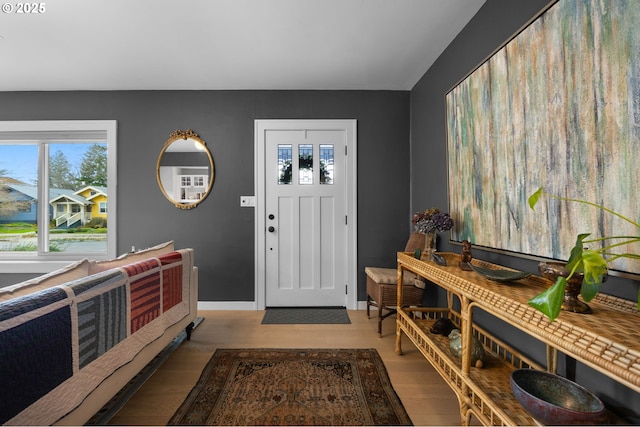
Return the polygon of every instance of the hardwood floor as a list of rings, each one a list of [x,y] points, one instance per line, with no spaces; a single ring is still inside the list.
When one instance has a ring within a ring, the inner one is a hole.
[[[195,384],[216,348],[376,348],[384,362],[394,388],[415,425],[460,425],[458,401],[448,386],[407,338],[403,338],[403,356],[395,354],[395,327],[394,318],[389,318],[383,322],[383,337],[379,338],[376,332],[377,320],[372,312],[372,319],[367,319],[366,311],[348,311],[352,323],[347,325],[261,325],[264,311],[202,311],[198,314],[205,320],[194,330],[190,341],[185,341],[112,419],[109,424],[116,425],[165,425]]]

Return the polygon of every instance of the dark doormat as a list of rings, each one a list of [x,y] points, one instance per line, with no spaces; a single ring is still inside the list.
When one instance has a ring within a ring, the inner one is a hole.
[[[288,307],[284,308],[267,308],[261,323],[264,324],[351,324],[350,320],[345,308],[341,307],[314,307],[292,308]]]

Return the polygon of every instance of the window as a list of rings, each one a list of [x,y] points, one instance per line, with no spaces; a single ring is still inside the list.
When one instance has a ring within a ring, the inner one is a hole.
[[[278,165],[279,173],[278,184],[292,184],[292,144],[278,144]]]
[[[309,144],[298,144],[299,156],[299,184],[304,185],[309,184],[313,184],[313,145]]]
[[[320,144],[319,148],[320,154],[320,184],[333,184],[334,176],[334,144]]]
[[[85,258],[104,259],[116,257],[116,221],[114,204],[116,200],[116,121],[0,121],[0,237],[0,273],[19,272],[42,273],[54,270],[72,261]],[[112,213],[107,216],[107,203],[112,205]]]

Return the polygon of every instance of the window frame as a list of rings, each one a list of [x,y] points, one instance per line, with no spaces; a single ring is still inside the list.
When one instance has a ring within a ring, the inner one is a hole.
[[[90,257],[97,260],[115,258],[117,253],[117,208],[117,122],[113,120],[63,120],[59,121],[0,121],[0,141],[39,141],[44,149],[38,149],[38,200],[49,200],[48,156],[49,158],[48,146],[43,141],[49,142],[93,140],[99,139],[107,142],[107,199],[110,205],[109,222],[107,229],[107,250],[103,252],[82,253],[22,252],[0,252],[0,273],[47,273],[63,267],[74,261]],[[48,203],[39,205],[38,216],[38,224],[48,224]],[[48,247],[48,233],[38,233],[38,248]],[[46,210],[40,206],[47,206]]]

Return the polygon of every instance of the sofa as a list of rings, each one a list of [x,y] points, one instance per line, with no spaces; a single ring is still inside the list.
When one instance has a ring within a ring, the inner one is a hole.
[[[52,273],[18,284],[0,289],[0,423],[8,425],[82,425],[90,419],[177,336],[187,329],[189,335],[197,310],[197,270],[192,249],[175,250],[172,241],[152,248],[107,261],[82,260]]]

